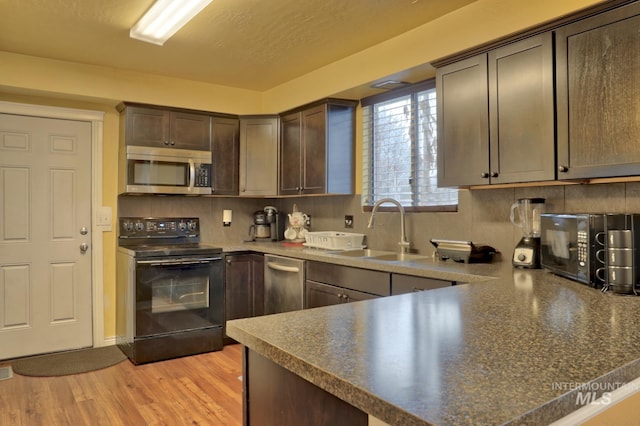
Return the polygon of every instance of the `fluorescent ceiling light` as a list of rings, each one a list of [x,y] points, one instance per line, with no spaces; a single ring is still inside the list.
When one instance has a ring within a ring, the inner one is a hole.
[[[130,37],[150,43],[158,45],[162,45],[174,34],[209,4],[213,0],[157,0],[153,5],[130,30]]]

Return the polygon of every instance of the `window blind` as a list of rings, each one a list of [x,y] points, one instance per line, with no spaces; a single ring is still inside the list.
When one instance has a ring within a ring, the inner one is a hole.
[[[447,206],[457,206],[457,189],[437,188],[437,136],[436,91],[433,81],[420,84],[363,100],[363,205],[373,205],[378,199],[390,197],[394,198],[406,207]]]

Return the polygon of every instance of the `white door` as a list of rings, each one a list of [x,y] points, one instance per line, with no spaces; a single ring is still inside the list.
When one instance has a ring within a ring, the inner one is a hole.
[[[0,359],[92,346],[91,244],[91,123],[87,122],[0,114]]]

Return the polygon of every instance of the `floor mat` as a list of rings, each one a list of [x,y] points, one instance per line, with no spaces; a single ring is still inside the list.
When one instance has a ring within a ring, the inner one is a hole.
[[[18,360],[12,362],[11,367],[16,374],[28,376],[58,376],[76,374],[102,369],[117,364],[127,358],[117,346],[105,346],[107,347],[93,348],[31,357]]]

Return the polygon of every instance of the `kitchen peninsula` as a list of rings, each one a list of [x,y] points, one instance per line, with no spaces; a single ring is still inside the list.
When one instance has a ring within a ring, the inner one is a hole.
[[[285,375],[298,376],[356,411],[364,425],[369,415],[390,424],[417,425],[478,424],[548,424],[565,416],[612,389],[640,377],[640,329],[634,325],[640,316],[640,298],[607,294],[539,270],[514,270],[498,278],[428,291],[302,311],[231,321],[227,323],[227,334],[245,346],[245,404],[250,425],[252,410],[288,403],[286,411],[293,412],[295,393],[276,388],[270,392],[277,396],[267,404],[261,401],[260,383],[252,382],[254,370],[273,369]],[[302,412],[312,417],[314,401],[303,401]],[[324,398],[319,412],[330,411]],[[255,412],[255,419],[264,414]]]

